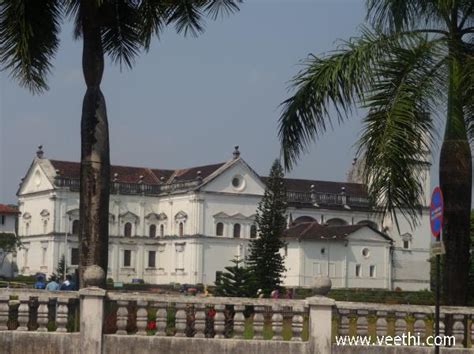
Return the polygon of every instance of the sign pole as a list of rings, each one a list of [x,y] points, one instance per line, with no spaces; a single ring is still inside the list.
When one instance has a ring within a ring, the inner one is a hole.
[[[435,305],[435,338],[439,336],[440,332],[440,256],[438,253],[436,256],[436,284]],[[440,346],[436,344],[437,342],[435,341],[435,354],[439,354],[440,350]]]
[[[443,223],[444,201],[442,192],[439,186],[436,186],[432,193],[430,207],[430,222],[431,232],[434,238],[434,241],[431,246],[431,252],[435,257],[435,275],[436,279],[435,300],[435,338],[439,336],[440,328],[440,275],[441,271],[440,266],[440,257],[444,252],[443,242],[441,237],[442,233]],[[439,354],[440,348],[435,339],[435,354]]]

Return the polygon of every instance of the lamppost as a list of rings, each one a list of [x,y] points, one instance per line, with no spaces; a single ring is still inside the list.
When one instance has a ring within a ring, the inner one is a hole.
[[[64,266],[63,281],[67,280],[66,279],[67,268],[68,260],[68,251],[67,247],[68,243],[68,237],[69,229],[71,225],[71,215],[67,215],[66,217],[67,223],[66,227],[65,240],[64,255],[63,253],[64,261]]]

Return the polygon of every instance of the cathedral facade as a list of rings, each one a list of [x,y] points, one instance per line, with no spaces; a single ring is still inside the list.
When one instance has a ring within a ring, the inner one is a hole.
[[[129,282],[136,278],[155,284],[181,283],[194,284],[213,284],[217,273],[229,265],[234,257],[245,258],[250,240],[258,236],[255,217],[258,204],[264,192],[266,178],[258,175],[244,160],[236,147],[231,159],[221,163],[174,170],[120,166],[112,166],[109,220],[109,255],[107,277],[116,281]],[[424,208],[417,229],[411,229],[401,216],[399,228],[384,220],[370,202],[363,184],[285,178],[288,200],[288,227],[283,236],[287,244],[281,251],[285,258],[286,271],[284,286],[311,286],[315,276],[326,275],[330,277],[335,288],[371,288],[417,290],[429,288],[429,250],[430,242],[428,208]],[[60,259],[64,256],[70,271],[79,265],[78,237],[79,223],[79,163],[46,159],[39,150],[21,183],[17,194],[19,209],[18,232],[23,244],[17,255],[19,274],[53,273]],[[427,170],[424,190],[429,191],[429,174]]]

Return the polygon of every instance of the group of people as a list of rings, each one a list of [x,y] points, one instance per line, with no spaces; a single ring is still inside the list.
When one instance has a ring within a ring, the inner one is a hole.
[[[66,279],[62,282],[60,282],[58,278],[54,275],[51,276],[50,280],[46,285],[44,282],[38,281],[35,284],[35,288],[40,289],[44,289],[50,291],[55,291],[62,290],[69,291],[76,290],[75,284],[71,275],[67,274]]]

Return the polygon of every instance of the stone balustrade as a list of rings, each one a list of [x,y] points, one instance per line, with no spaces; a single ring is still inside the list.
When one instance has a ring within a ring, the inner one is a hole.
[[[435,306],[409,305],[392,305],[368,303],[344,302],[337,302],[333,310],[333,322],[335,323],[334,340],[336,336],[369,336],[373,339],[377,336],[400,336],[407,333],[420,337],[421,346],[427,337],[435,335]],[[440,310],[440,335],[454,336],[455,340],[455,347],[472,348],[474,343],[474,307],[454,307],[442,306]],[[415,339],[411,344],[416,345]]]
[[[1,289],[0,294],[0,331],[10,330],[11,331],[23,331],[52,332],[64,333],[78,331],[79,311],[79,296],[77,292],[69,291],[50,291],[30,289]]]
[[[131,293],[109,292],[106,297],[108,311],[105,320],[106,333],[113,333],[121,335],[133,334],[142,335],[168,336],[224,339],[228,338],[270,340],[308,341],[307,327],[309,314],[309,304],[302,300],[232,298],[176,296],[139,293]]]
[[[153,348],[160,348],[161,353],[189,352],[242,353],[248,354],[285,352],[295,354],[318,353],[343,353],[350,352],[365,353],[368,348],[383,352],[390,347],[342,347],[334,344],[336,336],[395,336],[409,333],[419,335],[423,339],[434,334],[434,306],[390,305],[366,303],[336,302],[323,296],[316,296],[301,300],[177,296],[152,293],[110,292],[92,286],[76,292],[53,292],[29,289],[0,289],[0,346],[2,353],[17,354],[37,353],[38,342],[43,349],[38,353],[107,354],[127,354],[131,352],[150,353],[155,352]],[[460,307],[441,307],[441,334],[453,336],[456,340],[456,348],[449,349],[473,352],[474,335],[474,308]],[[427,352],[413,345],[403,349],[409,353]]]

